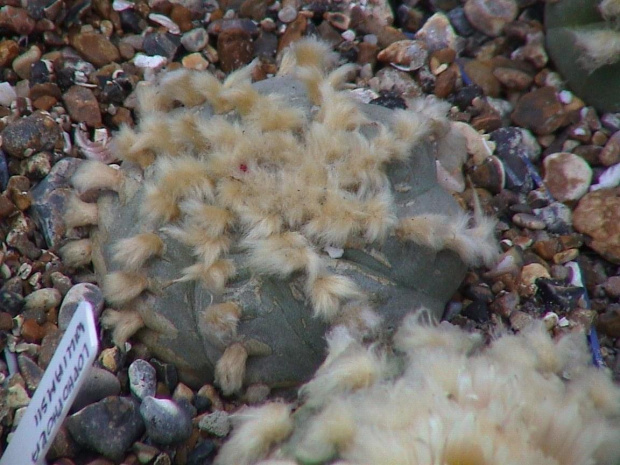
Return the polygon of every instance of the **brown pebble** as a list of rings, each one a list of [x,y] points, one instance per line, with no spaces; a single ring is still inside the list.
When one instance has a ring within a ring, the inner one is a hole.
[[[537,134],[542,135],[551,133],[567,123],[564,107],[558,99],[554,88],[547,86],[533,91],[526,94],[519,99],[511,116],[513,121],[518,125],[530,129]]]
[[[299,15],[293,22],[288,24],[286,29],[284,33],[280,39],[278,47],[278,54],[289,46],[293,43],[302,38],[307,28],[307,23],[308,19],[304,15]]]
[[[58,103],[58,101],[55,97],[49,96],[42,96],[33,101],[32,104],[35,109],[43,111],[49,111],[52,107]]]
[[[536,241],[532,246],[532,250],[545,260],[552,260],[555,254],[556,254],[562,250],[562,246],[557,239],[550,239],[548,240]]]
[[[388,63],[402,70],[411,71],[421,68],[426,62],[428,55],[426,46],[422,41],[408,40],[401,40],[393,43],[378,53],[377,58],[380,62]]]
[[[101,113],[99,109],[99,104],[92,90],[82,86],[74,85],[64,94],[63,99],[71,118],[75,123],[83,122],[90,127],[100,127],[102,124]]]
[[[525,213],[518,213],[512,216],[512,220],[517,226],[533,230],[542,230],[546,228],[545,222],[533,215]]]
[[[470,79],[477,85],[481,87],[486,96],[495,97],[499,97],[501,90],[501,83],[493,74],[494,64],[489,60],[480,60],[476,59],[465,62],[464,67],[465,72]]]
[[[572,153],[562,152],[547,155],[543,161],[544,169],[544,182],[552,196],[557,200],[561,202],[572,201],[579,199],[586,194],[591,183],[592,177],[592,170],[588,163],[582,158]]]
[[[520,302],[519,294],[515,292],[505,292],[496,298],[491,304],[489,308],[494,313],[504,318],[508,318],[516,309]]]
[[[4,193],[0,195],[0,219],[6,218],[8,217],[17,211],[17,208],[8,196]]]
[[[512,90],[523,90],[529,87],[533,81],[533,77],[527,73],[523,71],[511,68],[502,67],[498,67],[493,70],[493,74],[503,85]]]
[[[553,262],[556,264],[563,264],[576,259],[579,254],[579,249],[568,249],[561,252],[556,253],[553,257]]]
[[[35,27],[36,23],[34,19],[30,17],[26,9],[7,5],[0,8],[0,28],[5,28],[10,30],[19,35],[27,36],[32,33]]]
[[[10,65],[14,59],[18,56],[19,52],[19,46],[16,41],[10,40],[4,40],[0,42],[0,67],[6,67]]]
[[[266,15],[267,10],[276,0],[244,0],[240,6],[239,11],[240,17],[253,19],[255,21],[260,21],[264,19]]]
[[[101,34],[93,32],[81,32],[70,37],[70,43],[83,58],[91,63],[96,67],[101,67],[112,62],[119,61],[120,55],[118,48],[106,37]]]
[[[616,298],[620,298],[620,276],[614,276],[607,278],[604,284],[603,282],[603,287],[606,293],[609,297]]]
[[[21,332],[22,337],[25,341],[31,343],[37,343],[41,341],[45,334],[44,329],[33,319],[25,319],[22,325]]]
[[[0,330],[7,331],[8,331],[12,330],[13,326],[13,318],[10,313],[4,312],[0,312]]]
[[[620,264],[620,220],[620,188],[604,189],[588,193],[581,198],[573,213],[573,226],[578,232],[589,235],[592,239],[587,245],[613,263]]]
[[[606,143],[599,155],[599,162],[605,166],[611,166],[616,164],[620,162],[620,131],[617,131],[612,135]]]
[[[539,278],[550,278],[550,275],[547,269],[542,265],[538,263],[533,263],[526,265],[522,268],[519,283],[519,292],[522,297],[530,297],[534,295],[537,289],[536,280]]]
[[[186,32],[192,29],[192,14],[190,10],[184,6],[179,4],[174,4],[170,12],[170,19],[179,26],[180,32]]]
[[[32,65],[41,58],[41,51],[39,47],[34,45],[24,53],[15,58],[12,63],[12,67],[15,72],[20,78],[25,79],[29,79]]]
[[[510,316],[509,319],[511,326],[514,330],[519,331],[524,329],[530,325],[534,321],[533,317],[529,315],[529,314],[519,310],[515,310]]]
[[[183,67],[189,69],[202,71],[206,69],[209,65],[209,63],[204,57],[201,53],[195,52],[197,53],[192,53],[187,55],[182,59],[182,63]]]
[[[217,49],[222,71],[229,73],[245,65],[251,61],[253,54],[253,45],[251,41],[251,37],[249,33],[239,28],[235,29],[225,29],[219,35],[217,41]]]
[[[447,69],[438,75],[435,84],[434,93],[437,97],[441,98],[445,98],[449,96],[453,91],[460,73],[458,66],[453,62]]]

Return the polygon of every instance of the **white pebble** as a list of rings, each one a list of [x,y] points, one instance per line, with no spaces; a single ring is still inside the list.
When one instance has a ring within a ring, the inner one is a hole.
[[[346,41],[350,42],[354,40],[356,36],[356,34],[353,30],[349,29],[348,29],[341,34],[341,37]]]

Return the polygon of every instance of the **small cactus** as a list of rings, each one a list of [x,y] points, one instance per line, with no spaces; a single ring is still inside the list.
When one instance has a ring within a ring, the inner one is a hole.
[[[91,257],[110,308],[102,317],[119,345],[135,334],[159,357],[176,365],[184,382],[195,386],[215,380],[225,394],[233,394],[249,384],[260,383],[276,387],[294,386],[308,379],[324,358],[325,332],[330,325],[343,325],[360,338],[375,337],[398,325],[404,314],[418,307],[428,307],[438,319],[444,305],[459,284],[468,265],[493,261],[496,251],[492,222],[478,215],[471,219],[437,183],[432,139],[447,134],[446,105],[436,101],[418,102],[419,111],[394,110],[359,103],[338,88],[352,67],[330,68],[331,54],[325,44],[303,39],[285,56],[278,76],[251,85],[251,65],[232,74],[222,83],[209,73],[180,70],[163,75],[157,84],[143,84],[139,92],[140,125],[136,129],[122,128],[114,142],[114,153],[123,161],[121,170],[96,162],[84,162],[72,178],[78,194],[85,197],[98,190],[96,227],[89,243],[66,249],[77,265]],[[75,199],[71,225],[93,224],[93,205]],[[77,253],[85,246],[89,253]]]

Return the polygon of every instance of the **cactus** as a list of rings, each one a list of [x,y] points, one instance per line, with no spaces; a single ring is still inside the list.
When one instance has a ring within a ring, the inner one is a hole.
[[[620,391],[607,372],[594,367],[582,333],[573,333],[553,341],[541,321],[515,335],[502,335],[486,346],[481,335],[469,333],[445,322],[437,326],[425,324],[416,314],[406,318],[394,336],[394,351],[385,351],[374,346],[366,347],[353,339],[343,327],[335,328],[328,337],[329,354],[313,380],[300,389],[301,405],[292,413],[291,406],[279,401],[240,410],[233,418],[235,429],[215,460],[215,465],[404,464],[531,464],[562,465],[591,463],[613,465],[620,459]]]
[[[558,0],[547,2],[545,10],[546,44],[550,57],[572,91],[587,103],[602,112],[620,112],[620,107],[620,33],[618,26],[620,19],[620,2],[616,0],[604,0],[600,2],[593,0]]]
[[[79,196],[67,218],[72,226],[97,223],[89,241],[64,246],[65,260],[79,266],[91,257],[109,306],[102,319],[120,345],[134,334],[158,357],[176,365],[182,380],[194,387],[214,380],[226,395],[238,392],[245,386],[260,383],[275,387],[294,386],[309,379],[325,356],[325,332],[330,325],[344,325],[361,339],[386,336],[411,309],[426,307],[439,319],[445,304],[464,276],[466,265],[492,261],[496,251],[492,222],[478,215],[471,219],[436,182],[434,147],[438,137],[451,138],[445,104],[434,101],[417,102],[418,111],[393,110],[357,102],[337,88],[351,68],[346,66],[330,71],[331,54],[323,43],[303,39],[284,57],[278,76],[254,84],[250,82],[252,66],[233,73],[222,83],[209,73],[180,71],[165,74],[156,85],[144,85],[139,92],[141,123],[135,130],[123,128],[116,137],[113,150],[123,161],[120,171],[98,162],[84,162],[72,179]],[[93,191],[100,193],[96,206],[83,202]]]

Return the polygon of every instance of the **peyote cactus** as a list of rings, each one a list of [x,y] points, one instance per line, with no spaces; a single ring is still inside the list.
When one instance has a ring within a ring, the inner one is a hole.
[[[279,401],[240,410],[233,418],[235,429],[215,460],[215,465],[287,465],[328,464],[351,465],[372,464],[411,465],[446,464],[567,465],[586,464],[615,465],[620,458],[620,390],[606,371],[593,367],[583,333],[572,333],[554,341],[540,321],[516,335],[503,335],[485,346],[479,334],[471,334],[445,322],[435,327],[422,323],[417,315],[404,319],[394,338],[394,351],[385,352],[375,347],[366,347],[354,340],[344,327],[335,328],[328,336],[329,354],[313,380],[300,389],[302,403],[292,414],[292,406]]]
[[[556,0],[547,2],[545,12],[546,43],[549,54],[555,65],[572,90],[588,104],[592,105],[602,112],[620,112],[620,34],[620,0]]]
[[[296,385],[308,379],[324,358],[325,332],[329,325],[343,325],[360,338],[385,334],[410,310],[425,306],[439,319],[444,305],[462,279],[466,265],[492,261],[496,250],[492,223],[479,215],[472,220],[436,182],[434,148],[440,142],[454,149],[460,141],[449,131],[444,104],[433,101],[412,103],[414,110],[393,110],[355,102],[346,92],[335,90],[351,69],[348,65],[327,73],[333,60],[327,46],[312,40],[302,40],[284,57],[278,76],[251,85],[251,65],[230,75],[223,84],[209,73],[180,70],[163,75],[158,84],[139,88],[140,125],[135,131],[124,127],[116,137],[114,150],[123,163],[120,171],[98,162],[84,162],[72,179],[79,195],[101,190],[96,206],[75,198],[66,218],[69,227],[97,223],[90,240],[69,243],[61,250],[66,262],[79,266],[91,258],[111,308],[102,317],[119,345],[135,333],[160,359],[175,363],[184,382],[195,385],[214,380],[227,395],[255,382],[277,387]]]

